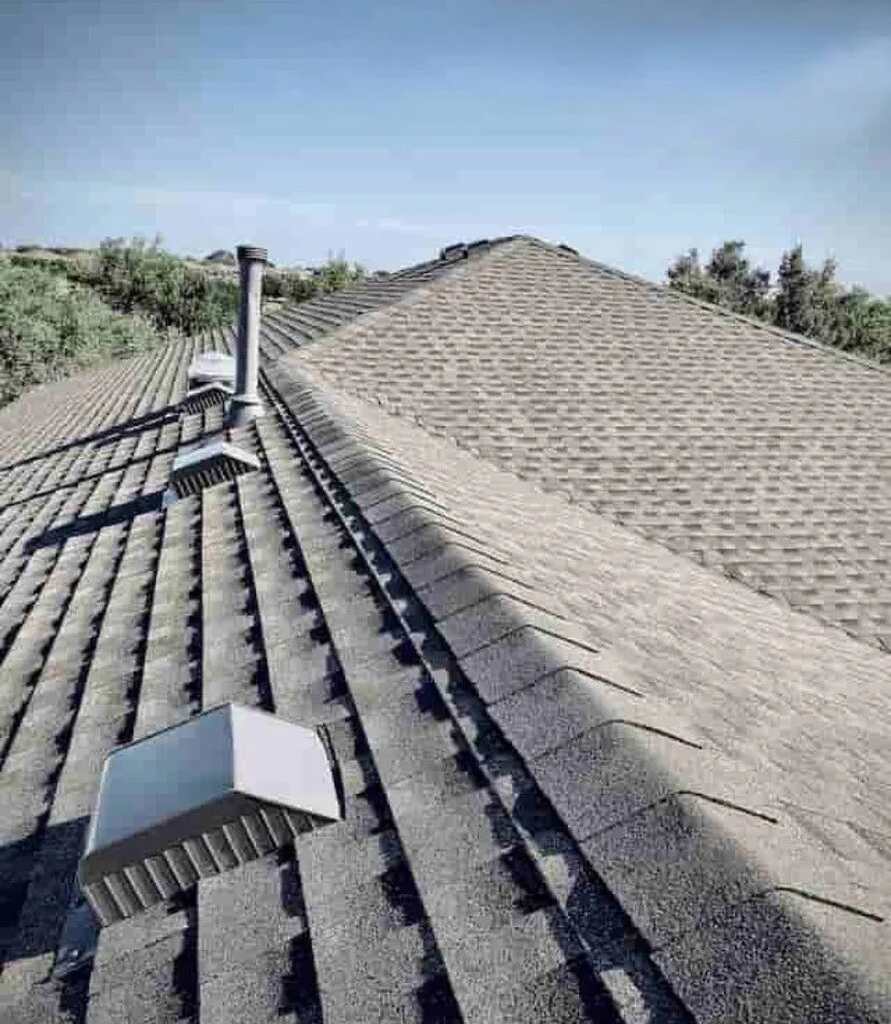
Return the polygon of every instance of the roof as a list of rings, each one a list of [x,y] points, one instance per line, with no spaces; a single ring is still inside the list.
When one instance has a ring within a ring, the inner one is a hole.
[[[265,317],[265,417],[230,438],[259,459],[261,468],[162,509],[160,496],[180,447],[221,430],[220,407],[179,418],[186,366],[197,348],[228,347],[224,331],[36,390],[0,413],[0,676],[5,696],[0,731],[1,1008],[8,1021],[578,1021],[891,1021],[888,922],[891,819],[887,655],[881,647],[880,542],[834,553],[835,581],[857,581],[857,621],[842,619],[830,603],[761,594],[771,558],[778,578],[828,560],[813,516],[793,531],[794,502],[826,509],[824,529],[852,537],[861,495],[871,494],[877,532],[883,491],[867,478],[883,460],[877,424],[890,389],[882,372],[643,284],[531,239],[512,238],[396,276]],[[85,920],[72,885],[105,753],[228,699],[325,730],[344,786],[345,820],[298,837],[293,847],[200,882],[184,896],[99,932]],[[725,541],[715,542],[705,509],[721,509]],[[837,428],[812,439],[825,415]]]

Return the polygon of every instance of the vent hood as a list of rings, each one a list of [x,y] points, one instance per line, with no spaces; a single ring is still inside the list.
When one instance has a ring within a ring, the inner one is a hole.
[[[259,468],[259,461],[255,456],[228,442],[217,440],[182,452],[174,460],[170,480],[170,487],[175,497],[180,498],[198,493],[206,487],[234,479],[239,475]]]
[[[217,351],[207,351],[195,357],[190,364],[187,372],[189,388],[212,383],[222,383],[231,388],[235,386],[236,364],[234,357],[225,353]]]
[[[185,414],[190,414],[200,412],[217,405],[223,404],[233,397],[234,392],[232,388],[221,382],[213,382],[190,389],[180,404],[180,411]]]
[[[191,886],[201,877],[215,875],[287,844],[298,834],[341,817],[341,806],[328,752],[316,731],[252,708],[230,703],[207,711],[184,722],[113,751],[105,760],[85,850],[78,867],[79,886],[103,926],[133,915]]]

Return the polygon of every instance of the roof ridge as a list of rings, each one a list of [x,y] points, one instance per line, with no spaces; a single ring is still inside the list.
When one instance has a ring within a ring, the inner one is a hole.
[[[342,332],[360,324],[373,323],[385,317],[396,308],[415,304],[457,278],[464,276],[499,253],[503,253],[508,247],[523,240],[525,236],[503,236],[486,243],[486,248],[460,259],[447,263],[436,277],[429,280],[422,280],[412,287],[381,304],[357,313],[328,331],[307,339],[299,347],[333,340]],[[282,308],[284,312],[298,313],[304,306],[310,307],[309,312],[313,312],[312,303],[329,298],[333,295],[349,296],[352,290],[360,288],[363,282],[357,282],[346,289],[313,298],[305,303],[296,303]],[[293,355],[293,349],[270,357],[266,366],[277,364]]]
[[[885,374],[891,374],[891,367],[872,361],[867,357],[848,352],[802,334],[767,323],[759,319],[695,297],[680,291],[582,255],[569,246],[553,244],[532,236],[514,236],[546,251],[564,257],[574,257],[578,262],[608,275],[628,282],[676,301],[688,304],[726,318],[758,329],[788,342],[815,349],[875,371]]]

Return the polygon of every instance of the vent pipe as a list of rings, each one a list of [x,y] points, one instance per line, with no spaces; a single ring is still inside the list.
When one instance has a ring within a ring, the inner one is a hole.
[[[267,250],[256,246],[242,245],[237,248],[240,274],[240,309],[237,340],[236,363],[236,386],[227,421],[229,427],[245,426],[265,413],[258,394],[259,340],[263,266],[267,261]]]

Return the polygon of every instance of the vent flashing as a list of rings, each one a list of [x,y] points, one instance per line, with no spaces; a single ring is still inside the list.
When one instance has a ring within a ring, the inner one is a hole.
[[[315,731],[256,709],[229,703],[113,751],[106,759],[84,853],[77,870],[80,887],[102,925],[108,925],[139,912],[191,886],[201,877],[211,876],[280,848],[302,832],[340,818],[343,813],[326,747]]]
[[[239,475],[259,468],[259,462],[255,456],[236,446],[224,441],[214,441],[181,453],[175,458],[170,479],[170,490],[174,498],[181,498],[198,493],[206,487],[234,479]]]

